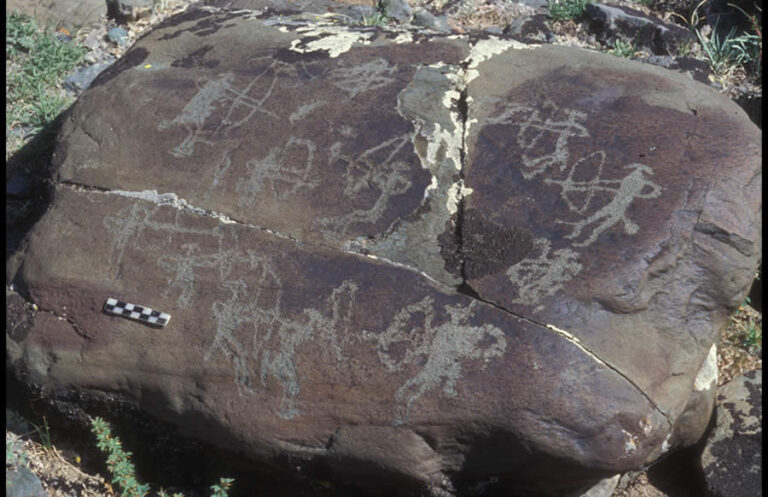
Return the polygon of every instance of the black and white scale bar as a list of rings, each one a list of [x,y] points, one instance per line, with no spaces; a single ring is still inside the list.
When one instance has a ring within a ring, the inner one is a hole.
[[[136,320],[146,324],[163,327],[167,324],[171,317],[169,314],[157,311],[147,307],[129,303],[112,298],[108,298],[104,307],[107,312],[120,316]]]

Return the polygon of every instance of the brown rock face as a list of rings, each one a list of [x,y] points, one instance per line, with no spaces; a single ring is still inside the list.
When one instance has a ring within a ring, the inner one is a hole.
[[[760,133],[737,106],[696,83],[660,69],[573,49],[533,46],[496,38],[480,40],[318,24],[251,12],[202,9],[172,18],[146,36],[83,95],[65,122],[55,160],[53,201],[7,269],[20,293],[40,310],[31,315],[13,298],[14,327],[7,333],[7,360],[32,383],[57,389],[122,392],[154,415],[194,431],[193,419],[207,419],[216,430],[193,434],[263,460],[308,460],[324,465],[335,480],[371,493],[450,492],[458,485],[570,496],[599,479],[642,466],[672,447],[692,443],[705,429],[711,404],[713,343],[720,327],[748,290],[760,251]],[[172,314],[169,325],[156,329],[102,311],[109,296]]]

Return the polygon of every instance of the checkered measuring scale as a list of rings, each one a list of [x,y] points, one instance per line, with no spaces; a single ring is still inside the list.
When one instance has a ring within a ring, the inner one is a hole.
[[[125,302],[112,298],[108,298],[105,304],[105,310],[109,313],[139,321],[146,324],[162,327],[167,324],[171,317],[169,314],[157,311],[147,307]]]

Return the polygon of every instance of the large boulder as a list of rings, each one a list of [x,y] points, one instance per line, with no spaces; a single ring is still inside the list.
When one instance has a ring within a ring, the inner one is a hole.
[[[430,490],[436,496],[458,485],[576,496],[598,480],[645,465],[672,448],[693,443],[706,429],[716,376],[715,341],[721,326],[747,293],[760,253],[760,132],[736,105],[687,77],[659,68],[573,48],[529,45],[492,37],[480,39],[318,24],[256,11],[201,9],[168,19],[95,80],[65,119],[54,161],[51,205],[7,266],[15,289],[37,311],[9,306],[8,364],[20,378],[49,392],[121,392],[151,413],[199,437],[263,460],[309,460],[325,465],[331,478],[364,488],[367,494]],[[108,297],[145,305],[172,316],[166,327],[155,328],[102,311]]]

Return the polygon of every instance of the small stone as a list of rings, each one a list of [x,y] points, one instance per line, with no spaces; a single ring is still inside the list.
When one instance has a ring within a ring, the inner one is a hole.
[[[612,477],[604,479],[591,488],[580,497],[610,497],[618,486],[621,475],[617,474]]]
[[[547,0],[521,0],[517,3],[530,7],[534,9],[543,9],[547,8],[548,4]]]
[[[406,0],[382,0],[381,5],[385,10],[389,18],[391,18],[401,22],[407,22],[410,20],[412,13],[412,9]]]
[[[85,47],[91,50],[96,50],[100,47],[100,42],[103,38],[104,34],[104,29],[96,29],[91,31],[90,31],[82,43]]]
[[[128,34],[126,30],[120,27],[116,27],[111,29],[107,32],[107,38],[113,43],[121,47],[127,45],[128,41]]]
[[[48,497],[48,494],[43,490],[42,485],[38,477],[30,470],[24,466],[20,466],[15,469],[6,472],[6,495],[9,497]]]
[[[153,0],[107,0],[107,16],[121,22],[135,21],[142,18],[147,17],[152,14]]]
[[[115,59],[110,55],[105,61],[89,66],[79,68],[76,72],[67,77],[62,84],[65,89],[74,92],[83,91],[88,88],[93,81],[99,74],[113,63]]]
[[[427,28],[439,32],[450,33],[451,29],[445,16],[436,16],[424,9],[419,8],[414,11],[412,22],[415,25]]]

